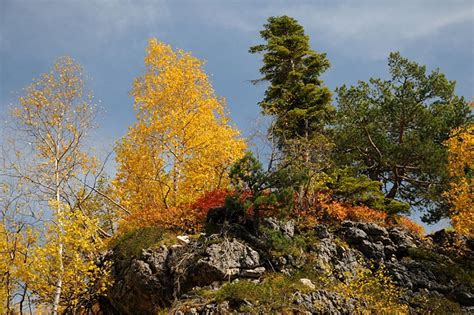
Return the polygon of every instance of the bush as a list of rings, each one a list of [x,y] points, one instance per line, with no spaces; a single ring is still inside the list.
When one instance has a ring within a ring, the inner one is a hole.
[[[311,223],[312,224],[323,221],[332,222],[341,222],[345,220],[368,222],[374,223],[384,227],[399,226],[417,235],[422,235],[424,232],[422,227],[405,217],[398,215],[389,215],[384,211],[378,210],[362,205],[353,205],[334,200],[330,195],[322,193],[317,193],[311,197],[311,207],[309,207],[305,210],[297,211],[298,215],[305,224]]]
[[[408,314],[408,306],[400,302],[403,295],[403,291],[395,285],[391,278],[385,270],[382,264],[375,272],[368,269],[359,269],[357,277],[351,280],[347,283],[341,282],[333,288],[334,290],[347,298],[355,300],[359,311],[364,314]]]
[[[381,189],[381,182],[372,180],[365,175],[358,175],[352,170],[346,167],[347,168],[339,169],[329,178],[327,185],[334,198],[339,201],[354,206],[365,206],[373,209],[382,211],[388,214],[393,215],[409,212],[410,208],[409,204],[394,199],[386,198]]]
[[[296,257],[301,256],[305,250],[307,245],[306,241],[302,235],[296,235],[291,238],[285,235],[281,232],[273,229],[261,226],[259,229],[261,233],[267,241],[269,247],[271,252],[275,255],[290,255]]]
[[[233,193],[227,190],[213,190],[215,191],[206,192],[193,203],[162,209],[149,209],[134,213],[126,218],[126,219],[121,225],[122,230],[130,231],[134,229],[152,226],[158,226],[178,232],[195,233],[201,230],[205,222],[208,213],[210,209],[216,208],[224,206],[225,199]]]
[[[426,294],[420,294],[411,299],[410,303],[418,306],[414,308],[415,313],[418,314],[444,315],[447,314],[457,315],[466,314],[458,303],[451,301],[443,296],[436,297],[430,296]]]

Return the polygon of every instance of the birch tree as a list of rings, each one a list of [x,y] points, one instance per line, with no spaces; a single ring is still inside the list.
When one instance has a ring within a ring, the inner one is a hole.
[[[15,149],[16,161],[9,163],[7,168],[9,175],[21,180],[25,185],[29,185],[36,195],[37,203],[33,211],[46,213],[42,218],[47,221],[42,227],[42,239],[35,250],[35,262],[29,266],[29,275],[39,277],[33,282],[35,287],[31,288],[40,303],[51,305],[51,314],[58,314],[61,310],[63,293],[67,293],[67,300],[74,299],[71,291],[78,293],[94,279],[95,267],[90,263],[93,259],[94,251],[102,245],[95,226],[95,220],[84,215],[76,206],[77,193],[80,189],[77,178],[95,169],[97,162],[95,158],[87,154],[85,150],[87,135],[94,126],[95,106],[92,95],[86,94],[81,66],[68,56],[57,59],[51,72],[43,74],[24,90],[18,105],[12,112],[16,125],[16,131],[21,138]],[[71,281],[70,272],[83,276],[82,281]]]
[[[135,80],[131,95],[135,98],[135,108],[137,112],[137,123],[129,129],[128,133],[118,144],[116,152],[117,156],[118,170],[115,184],[124,205],[133,211],[154,209],[158,211],[192,201],[205,192],[224,187],[228,184],[227,170],[233,162],[243,155],[245,144],[239,136],[238,130],[230,125],[223,100],[216,96],[207,75],[202,68],[203,62],[185,51],[173,50],[170,46],[151,39],[147,48],[147,54],[145,58],[146,72]]]

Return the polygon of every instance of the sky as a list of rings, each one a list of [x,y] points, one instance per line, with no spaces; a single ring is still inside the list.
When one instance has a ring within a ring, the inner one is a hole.
[[[128,126],[134,123],[133,99],[129,95],[133,80],[143,72],[145,51],[148,39],[152,37],[186,51],[206,61],[205,69],[210,76],[217,95],[226,98],[231,118],[244,135],[251,135],[255,130],[259,114],[258,102],[262,99],[266,85],[253,86],[249,80],[259,78],[260,56],[248,54],[248,47],[262,42],[258,33],[269,16],[288,15],[297,19],[304,27],[311,40],[312,48],[327,55],[332,67],[321,77],[332,90],[344,84],[348,85],[373,77],[387,78],[387,57],[390,52],[399,51],[405,57],[427,66],[429,71],[439,67],[448,79],[457,81],[457,94],[471,100],[474,96],[474,1],[441,0],[421,1],[410,0],[336,1],[231,1],[217,0],[213,1],[79,0],[0,0],[0,113],[3,122],[8,108],[16,103],[23,87],[27,86],[34,77],[49,71],[56,58],[68,54],[84,67],[89,88],[103,109],[98,118],[99,126],[91,141],[109,151],[114,142],[126,133]]]

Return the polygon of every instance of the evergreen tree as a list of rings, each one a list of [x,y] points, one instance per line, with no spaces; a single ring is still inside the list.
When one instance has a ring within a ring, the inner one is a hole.
[[[267,43],[250,47],[250,53],[263,53],[263,65],[260,70],[263,77],[252,82],[268,81],[270,84],[265,93],[265,97],[259,104],[265,114],[272,115],[275,119],[274,123],[270,130],[270,136],[275,137],[278,148],[282,150],[285,155],[290,155],[294,148],[298,146],[298,155],[303,156],[306,163],[311,161],[311,152],[316,150],[310,146],[316,141],[320,144],[328,141],[325,137],[325,127],[330,120],[333,109],[331,102],[331,92],[318,77],[331,66],[325,54],[318,53],[311,49],[309,42],[309,38],[305,33],[303,27],[293,18],[286,16],[270,17],[260,34]]]
[[[454,95],[455,81],[449,81],[438,69],[427,75],[425,67],[410,61],[396,52],[389,55],[388,62],[391,76],[390,80],[372,79],[349,88],[343,86],[337,90],[339,107],[336,128],[336,156],[334,160],[341,166],[348,166],[359,170],[359,174],[365,174],[372,180],[380,181],[386,198],[409,202],[412,205],[429,211],[425,219],[434,222],[446,214],[447,204],[442,192],[448,188],[447,157],[447,149],[442,143],[447,139],[452,129],[463,125],[472,120],[469,109],[464,98]]]

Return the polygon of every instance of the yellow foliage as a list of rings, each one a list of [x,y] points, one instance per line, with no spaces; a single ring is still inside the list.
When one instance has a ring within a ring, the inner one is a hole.
[[[336,286],[335,290],[340,293],[345,297],[354,299],[358,305],[357,314],[408,314],[408,306],[400,302],[403,292],[394,283],[391,278],[387,273],[382,264],[375,272],[364,268],[359,270],[356,277],[346,282],[341,282]]]
[[[91,219],[80,212],[62,212],[56,215],[53,221],[62,223],[61,225],[51,222],[46,227],[44,244],[38,244],[32,250],[29,266],[25,271],[24,277],[29,283],[30,290],[34,292],[38,303],[46,305],[52,302],[58,279],[62,279],[61,307],[76,308],[81,298],[86,299],[91,292],[98,293],[104,292],[109,283],[108,272],[108,266],[100,267],[95,263],[98,253],[106,247],[97,234],[97,220]],[[62,244],[63,251],[60,258],[58,252],[58,244]],[[58,265],[62,259],[63,269]],[[91,287],[96,287],[96,291],[91,291]]]
[[[24,145],[17,149],[18,162],[9,164],[15,178],[19,178],[20,184],[28,184],[27,192],[35,197],[28,206],[34,214],[27,222],[39,234],[37,239],[28,250],[29,258],[27,262],[23,262],[22,273],[18,275],[20,283],[27,284],[28,295],[33,297],[34,308],[38,309],[39,305],[46,307],[51,306],[51,313],[57,314],[60,308],[77,306],[79,297],[89,294],[88,288],[100,277],[104,277],[107,270],[98,268],[95,264],[95,255],[103,246],[97,234],[99,224],[77,209],[79,191],[83,188],[77,178],[90,173],[94,174],[97,168],[97,160],[83,151],[85,138],[92,127],[95,111],[92,96],[85,93],[81,66],[69,57],[62,57],[56,62],[52,71],[43,75],[26,88],[23,95],[19,99],[19,105],[13,112],[22,138],[19,143]],[[24,160],[19,159],[26,150],[27,155]],[[50,201],[48,207],[43,205],[46,200]]]
[[[471,236],[474,236],[474,197],[472,179],[474,168],[474,125],[471,124],[465,128],[459,128],[453,131],[451,137],[446,142],[449,152],[449,157],[448,166],[450,174],[453,178],[450,189],[445,194],[452,206],[451,213],[451,219],[453,226],[459,233]]]
[[[44,74],[25,89],[24,95],[19,98],[19,106],[13,110],[13,114],[27,132],[27,139],[36,151],[38,161],[42,168],[53,167],[58,158],[63,165],[60,169],[70,168],[70,165],[79,165],[91,169],[96,161],[80,150],[79,146],[88,130],[92,126],[91,122],[95,107],[90,96],[84,96],[84,84],[82,78],[82,67],[69,57],[62,57],[57,60],[52,71]]]
[[[136,79],[131,93],[135,99],[134,106],[137,112],[137,121],[124,138],[119,142],[116,150],[118,167],[117,175],[114,183],[123,205],[135,213],[157,211],[192,202],[203,193],[228,186],[227,169],[232,163],[243,155],[246,145],[239,137],[238,130],[229,125],[229,119],[226,114],[224,101],[216,97],[207,76],[202,68],[203,62],[190,54],[179,50],[174,51],[170,46],[151,39],[148,45],[145,60],[146,69],[144,75]]]
[[[24,224],[13,224],[9,229],[3,221],[0,224],[0,314],[7,314],[13,309],[18,302],[18,298],[26,293],[24,289],[26,283],[25,278],[25,273],[27,272],[31,258],[30,247],[38,240],[38,234],[30,227],[28,227]]]

